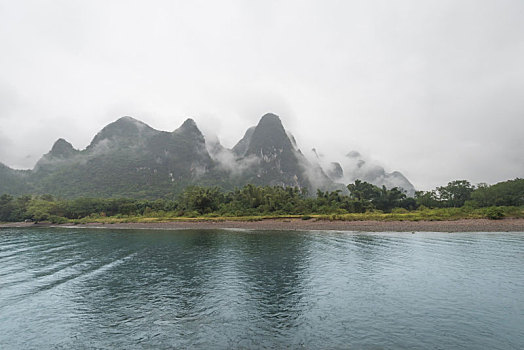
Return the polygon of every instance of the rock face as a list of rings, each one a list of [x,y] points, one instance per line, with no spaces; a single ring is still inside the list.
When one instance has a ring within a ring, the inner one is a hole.
[[[254,166],[247,170],[244,176],[248,183],[252,183],[258,185],[272,185],[287,186],[310,187],[311,183],[305,174],[305,167],[307,167],[307,160],[298,151],[294,146],[284,128],[278,116],[271,114],[266,114],[261,119],[257,126],[249,129],[244,137],[233,149],[239,158],[239,163],[244,160],[257,159],[257,166]]]
[[[343,179],[344,173],[344,172],[339,162],[331,162],[326,170],[327,174],[331,180],[335,181],[339,181]]]
[[[288,156],[292,154],[294,150],[293,146],[285,131],[283,126],[278,116],[268,113],[262,117],[258,124],[255,128],[249,140],[249,144],[246,151],[246,155],[254,154],[263,157],[276,158],[283,154]]]
[[[236,155],[241,157],[245,155],[249,147],[249,146],[251,139],[256,127],[254,126],[249,128],[248,128],[243,138],[234,146],[232,150]]]
[[[317,189],[330,190],[346,188],[338,183],[345,179],[347,172],[337,163],[333,163],[324,170],[319,163],[309,161],[298,148],[293,136],[284,129],[279,117],[273,114],[265,114],[257,125],[247,130],[243,138],[231,149],[224,148],[217,139],[208,143],[194,121],[188,118],[179,128],[172,132],[156,130],[143,122],[130,117],[121,118],[103,128],[85,150],[77,150],[66,140],[60,139],[55,142],[50,151],[41,158],[33,170],[24,172],[14,170],[0,164],[0,193],[48,193],[68,198],[81,196],[153,198],[164,197],[170,198],[180,192],[188,185],[219,186],[225,189],[232,189],[249,183],[259,185],[295,186],[309,189],[311,194]],[[402,183],[411,185],[400,173],[384,174],[384,179],[390,176],[390,184]]]

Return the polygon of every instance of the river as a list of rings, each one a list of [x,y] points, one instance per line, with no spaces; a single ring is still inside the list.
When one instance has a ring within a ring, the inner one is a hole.
[[[355,349],[524,349],[524,233],[372,233],[317,231],[180,230],[174,231],[46,228],[0,229],[0,349],[151,349],[245,349],[262,348]]]

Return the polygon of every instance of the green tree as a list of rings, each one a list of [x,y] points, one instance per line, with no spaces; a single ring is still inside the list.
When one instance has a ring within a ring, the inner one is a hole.
[[[55,216],[56,214],[57,203],[53,201],[49,201],[38,198],[33,198],[29,203],[26,210],[27,215],[36,222],[49,220],[51,216]]]
[[[389,190],[384,186],[382,187],[375,197],[372,200],[373,205],[378,209],[386,212],[390,212],[394,207],[400,207],[401,203],[406,197],[405,193],[402,192],[399,188],[395,187]]]
[[[517,179],[497,183],[491,186],[484,184],[479,184],[475,190],[471,195],[471,199],[474,204],[481,207],[494,206],[519,206],[524,205],[524,179],[515,178]]]
[[[7,194],[3,194],[5,195],[0,196],[0,222],[3,221],[12,221],[12,218],[15,207],[14,199],[13,196]]]
[[[367,182],[356,179],[354,184],[349,184],[347,187],[350,193],[350,197],[357,200],[372,200],[380,196],[380,188],[374,185]]]
[[[438,198],[437,194],[435,190],[431,191],[416,191],[415,194],[415,199],[417,206],[424,206],[430,208],[434,208],[443,206],[442,205],[442,204]]]
[[[194,210],[201,214],[210,213],[217,210],[219,206],[223,199],[223,195],[219,188],[215,187],[209,188],[195,186],[190,187],[186,188],[179,198],[179,202],[181,207],[186,210]]]
[[[447,186],[442,186],[437,188],[437,192],[440,200],[448,207],[459,207],[463,206],[465,202],[471,198],[471,195],[474,190],[474,186],[471,185],[469,181],[465,180],[454,180],[456,181],[449,182]]]

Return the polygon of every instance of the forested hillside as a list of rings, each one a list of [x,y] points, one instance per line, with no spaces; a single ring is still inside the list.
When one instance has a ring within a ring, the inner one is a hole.
[[[104,198],[122,197],[140,199],[171,199],[189,186],[216,186],[224,190],[230,190],[243,185],[294,187],[305,188],[313,195],[317,190],[328,191],[339,190],[346,192],[342,168],[337,173],[323,169],[321,163],[307,158],[298,147],[296,141],[283,126],[279,117],[273,114],[265,114],[255,127],[250,128],[236,146],[229,150],[217,142],[213,144],[207,141],[193,120],[188,119],[177,129],[171,132],[157,130],[142,122],[130,117],[123,117],[104,127],[84,150],[77,150],[69,142],[62,138],[56,141],[49,152],[42,156],[32,171],[17,171],[0,165],[0,192],[13,195],[26,194],[49,194],[63,198],[91,197]],[[402,187],[409,194],[414,194],[414,188],[402,174],[395,172],[388,174],[381,168],[375,168],[359,173],[360,178],[380,186],[385,184],[387,188]]]

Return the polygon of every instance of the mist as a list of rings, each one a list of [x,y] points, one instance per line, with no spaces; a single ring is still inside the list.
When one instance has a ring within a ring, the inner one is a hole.
[[[520,1],[365,1],[220,1],[110,1],[0,1],[0,162],[19,169],[32,168],[58,138],[65,138],[77,149],[84,149],[100,129],[122,116],[130,115],[159,130],[173,131],[188,117],[193,118],[206,135],[213,131],[225,147],[231,148],[264,113],[272,112],[280,116],[285,128],[293,133],[301,150],[316,148],[328,158],[336,159],[356,149],[387,172],[400,171],[419,189],[430,189],[456,179],[491,183],[524,176],[524,99],[524,20],[524,3]]]

